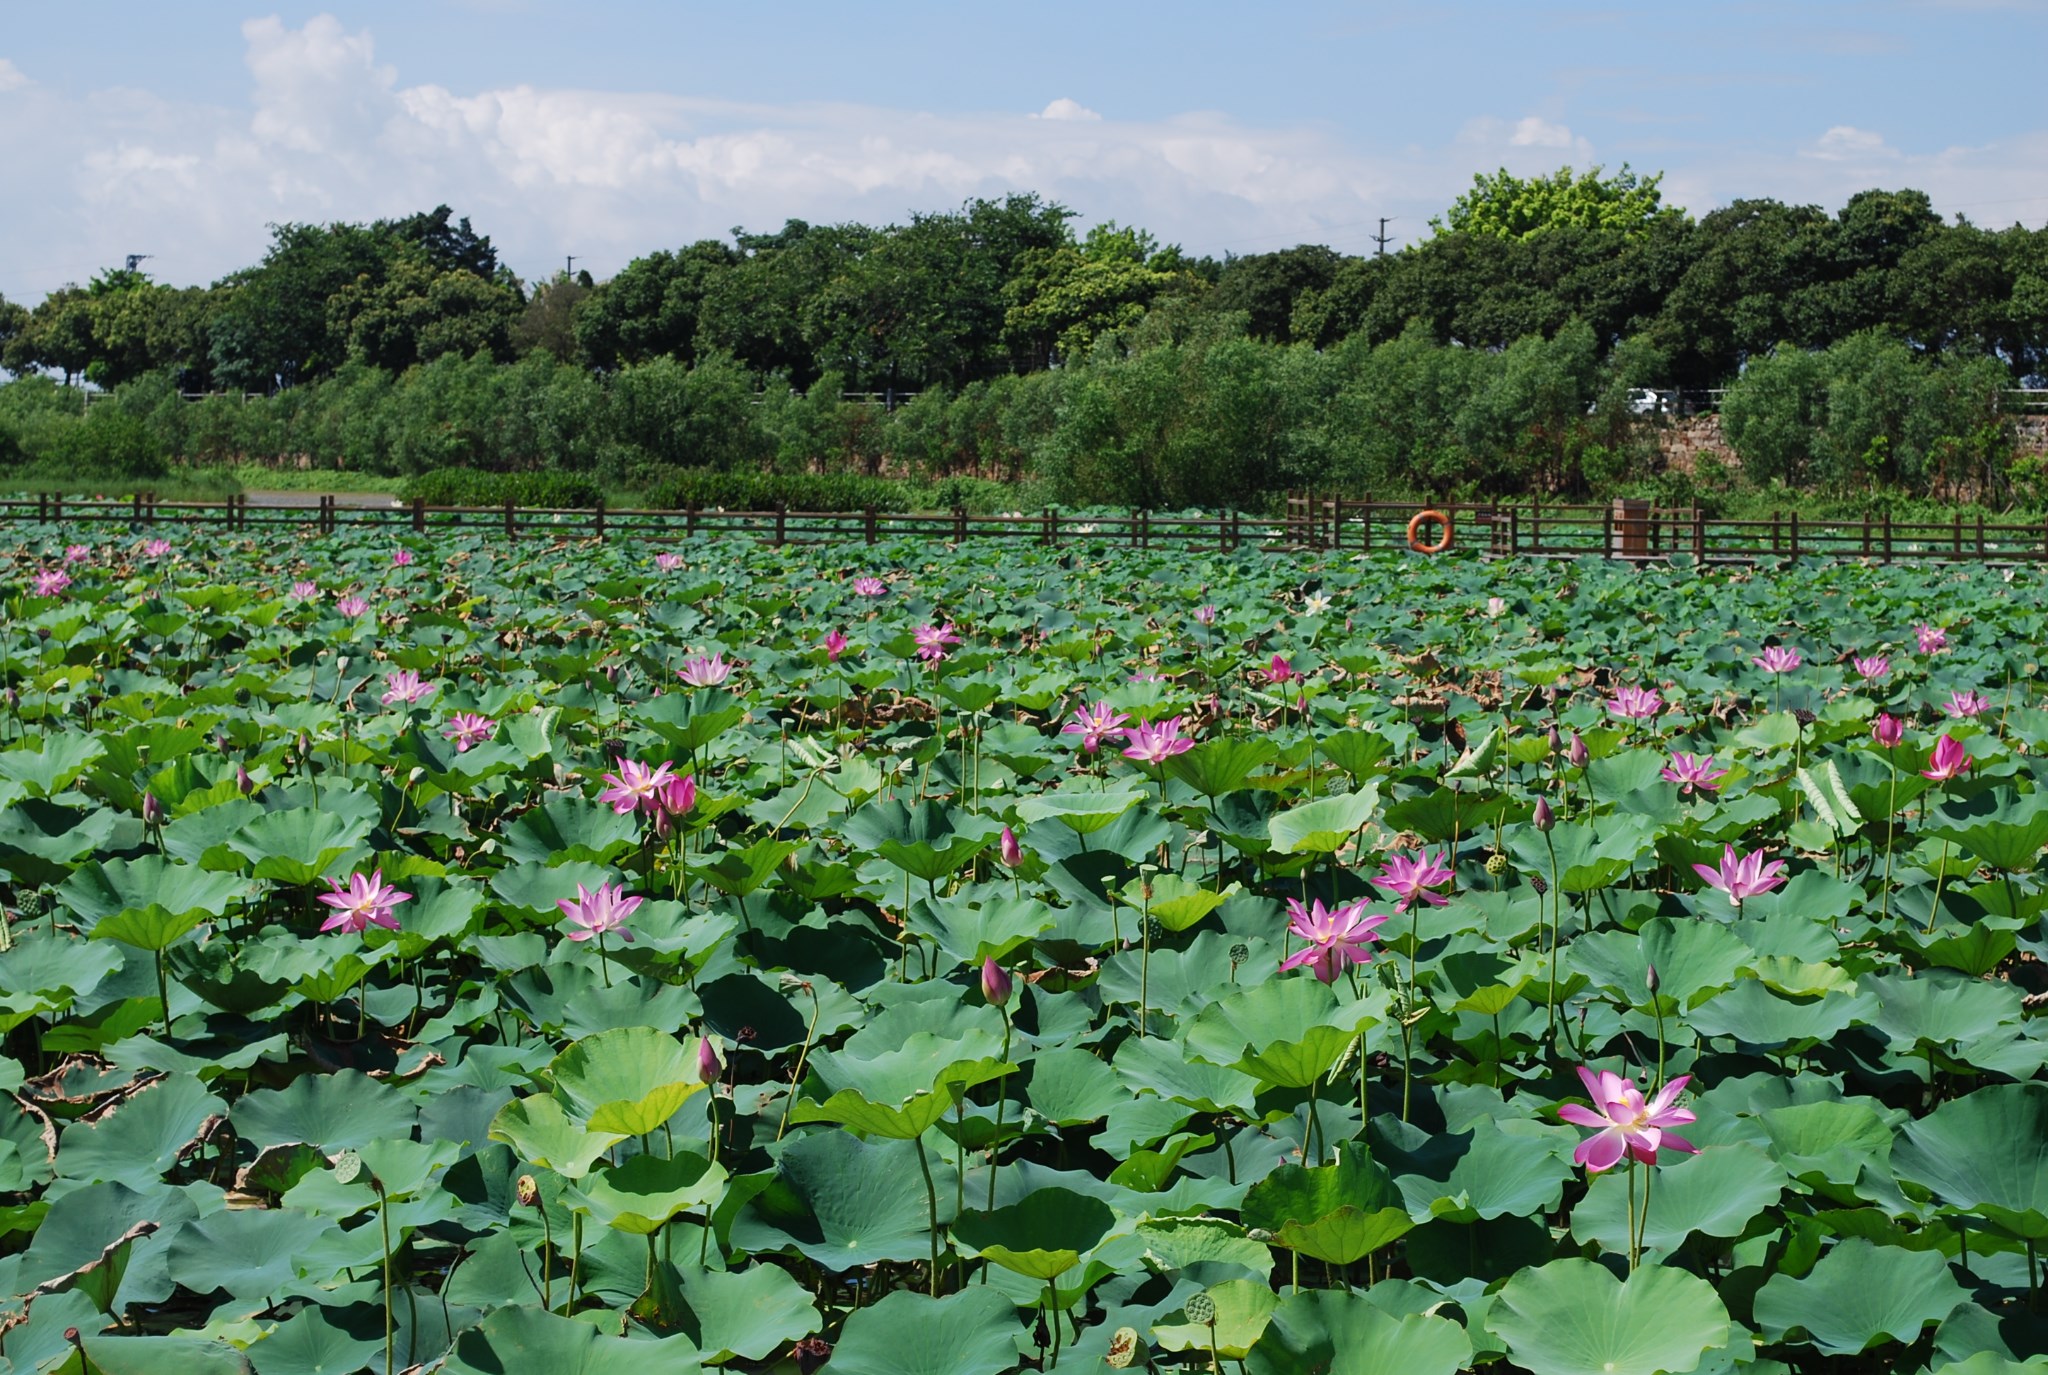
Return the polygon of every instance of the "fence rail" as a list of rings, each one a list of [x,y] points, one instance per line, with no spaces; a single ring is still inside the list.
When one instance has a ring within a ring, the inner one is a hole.
[[[1097,541],[1137,547],[1227,550],[1268,546],[1370,552],[1410,549],[1410,523],[1427,509],[1415,503],[1381,502],[1293,493],[1276,517],[1233,512],[1193,515],[1138,510],[1107,516],[1059,511],[981,515],[964,511],[901,513],[874,509],[846,512],[671,510],[426,505],[350,506],[324,495],[312,506],[259,506],[238,495],[219,501],[161,501],[149,493],[123,498],[65,498],[48,494],[0,499],[0,523],[116,524],[139,528],[213,527],[229,531],[322,534],[365,527],[399,534],[451,530],[557,540],[727,535],[778,543],[866,542],[908,537],[944,542],[1002,538],[1051,545]],[[1762,519],[1710,519],[1694,508],[1660,508],[1639,501],[1607,505],[1443,505],[1433,509],[1449,523],[1450,549],[1496,556],[1547,558],[1600,557],[1643,562],[1684,554],[1703,564],[1752,563],[1762,558],[1812,558],[2048,564],[2048,523],[2002,523],[1957,515],[1945,522],[1894,522],[1888,516],[1818,522],[1793,513]]]

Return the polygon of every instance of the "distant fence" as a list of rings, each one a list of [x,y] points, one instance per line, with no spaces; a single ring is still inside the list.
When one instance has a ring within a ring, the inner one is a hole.
[[[161,501],[146,493],[124,498],[69,499],[52,495],[0,499],[0,522],[119,524],[137,527],[213,527],[232,532],[322,534],[365,528],[399,534],[460,531],[560,540],[727,535],[778,544],[866,542],[908,537],[940,542],[1007,538],[1052,546],[1093,541],[1136,547],[1231,550],[1248,546],[1361,552],[1407,551],[1410,521],[1429,508],[1449,521],[1450,551],[1505,557],[1562,558],[1593,556],[1643,562],[1687,554],[1702,564],[1748,564],[1764,558],[1817,557],[1895,562],[1923,560],[2048,563],[2048,522],[2021,524],[1954,517],[1948,522],[1893,522],[1888,516],[1817,522],[1792,513],[1767,519],[1710,519],[1695,508],[1663,508],[1631,500],[1605,505],[1419,505],[1293,493],[1275,517],[1234,512],[1188,515],[1138,510],[1107,516],[1057,510],[982,516],[962,509],[928,513],[615,509],[429,505],[347,506],[326,495],[309,506],[254,505],[241,495],[214,502]],[[1440,529],[1430,520],[1417,533],[1420,542],[1436,543]]]

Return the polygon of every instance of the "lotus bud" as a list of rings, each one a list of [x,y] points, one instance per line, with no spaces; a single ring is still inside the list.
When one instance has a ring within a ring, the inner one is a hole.
[[[245,797],[250,795],[254,790],[254,782],[246,767],[246,764],[238,764],[236,774],[236,785],[239,793]]]
[[[6,708],[11,712],[18,709],[20,701],[19,692],[11,686],[5,690],[4,698]]]
[[[1547,736],[1548,750],[1553,754],[1559,753],[1563,747],[1563,740],[1557,727],[1554,723],[1548,727]]]
[[[1589,752],[1581,736],[1574,730],[1567,751],[1567,760],[1572,766],[1582,768],[1589,762]]]
[[[1887,713],[1880,713],[1873,724],[1871,733],[1874,741],[1881,746],[1889,749],[1895,747],[1902,741],[1904,732],[1904,721]]]
[[[1013,830],[1006,825],[1002,830],[999,840],[998,853],[1000,861],[1004,866],[1014,869],[1022,865],[1023,857],[1021,847]]]
[[[1006,1007],[1013,992],[1013,981],[1011,975],[997,964],[993,958],[986,958],[981,971],[981,986],[985,999],[990,1005]]]
[[[305,733],[301,732],[296,738],[296,752],[302,760],[309,757],[311,749],[310,737]]]
[[[1532,819],[1532,823],[1539,832],[1547,833],[1555,826],[1555,815],[1546,798],[1539,798],[1536,802]]]
[[[725,1066],[717,1054],[712,1038],[707,1036],[700,1040],[697,1052],[697,1064],[700,1081],[706,1085],[715,1084],[722,1078]]]
[[[516,1200],[522,1206],[533,1207],[538,1203],[539,1195],[537,1182],[532,1175],[520,1175],[516,1184]]]
[[[166,817],[164,807],[152,792],[144,792],[141,809],[144,822],[152,826],[161,826]]]
[[[421,766],[415,766],[407,772],[408,786],[417,786],[426,776],[426,770]]]
[[[1660,987],[1660,980],[1654,963],[1649,963],[1646,967],[1645,985],[1652,998],[1656,996]]]

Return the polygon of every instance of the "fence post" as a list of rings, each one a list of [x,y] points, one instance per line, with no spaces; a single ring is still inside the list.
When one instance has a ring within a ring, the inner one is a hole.
[[[49,518],[52,522],[62,522],[62,499],[61,494],[50,494],[48,506]]]
[[[954,540],[956,544],[964,543],[968,535],[967,514],[964,506],[956,505],[953,510],[954,520]]]
[[[1137,548],[1143,550],[1149,547],[1149,510],[1140,507],[1136,514],[1136,519],[1133,529],[1134,542]]]
[[[1615,558],[1613,508],[1611,504],[1602,509],[1603,528],[1602,533],[1602,554],[1604,558]]]
[[[1045,509],[1046,531],[1046,538],[1049,545],[1057,546],[1059,533],[1057,508],[1048,505]]]
[[[604,499],[601,495],[597,500],[594,510],[594,531],[596,539],[602,542],[606,537],[606,504]]]
[[[699,508],[693,503],[686,507],[685,513],[686,521],[686,535],[695,535],[698,527]]]
[[[1983,514],[1980,510],[1976,517],[1976,549],[1977,557],[1980,562],[1984,561],[1986,555],[1985,536],[1985,522]]]
[[[1519,552],[1520,537],[1519,530],[1520,511],[1518,507],[1509,507],[1508,512],[1507,541],[1508,547],[1506,551],[1509,557],[1515,557]]]
[[[425,502],[423,497],[415,497],[412,503],[411,514],[412,527],[415,533],[424,533],[426,521],[425,514]]]
[[[1871,519],[1867,509],[1863,513],[1862,520],[1861,543],[1861,553],[1864,558],[1869,558],[1871,551]]]
[[[131,495],[132,509],[131,520],[139,524],[141,520],[142,506],[142,495],[139,491]]]
[[[778,546],[786,543],[786,524],[787,506],[785,501],[778,499],[775,504],[774,511],[774,526],[773,543]]]
[[[48,518],[48,493],[37,493],[37,521],[46,522]]]
[[[1892,560],[1893,552],[1892,516],[1888,508],[1883,515],[1883,560],[1888,563]]]
[[[1795,560],[1799,557],[1799,514],[1796,510],[1790,514],[1789,525],[1790,557]]]
[[[863,510],[863,527],[865,542],[871,546],[878,542],[878,531],[877,510],[874,506],[870,505]]]
[[[1955,512],[1952,518],[1952,552],[1953,556],[1959,557],[1962,549],[1961,530],[1961,517],[1960,512]]]
[[[1242,543],[1241,524],[1241,512],[1233,507],[1230,512],[1230,535],[1229,544],[1232,551],[1240,548]]]
[[[516,511],[514,499],[508,496],[504,501],[503,508],[504,534],[508,537],[516,537]]]

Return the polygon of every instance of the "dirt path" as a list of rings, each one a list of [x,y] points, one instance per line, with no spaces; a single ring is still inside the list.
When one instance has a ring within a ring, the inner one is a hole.
[[[243,495],[248,505],[275,508],[318,508],[323,495],[331,496],[335,505],[347,509],[383,509],[396,508],[402,504],[393,493],[351,492],[324,493],[308,491],[246,490]]]

